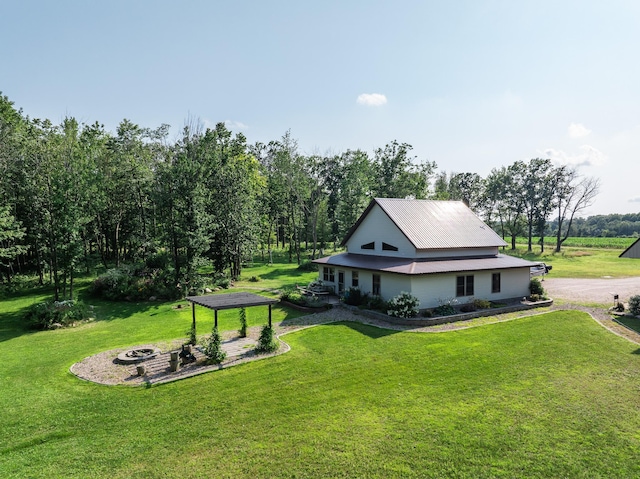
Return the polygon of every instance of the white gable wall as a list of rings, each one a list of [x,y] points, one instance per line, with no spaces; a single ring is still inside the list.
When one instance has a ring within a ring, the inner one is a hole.
[[[372,208],[357,229],[353,233],[347,242],[347,251],[351,253],[381,256],[402,257],[411,258],[416,257],[416,249],[406,237],[390,219],[384,211],[376,204]],[[382,249],[382,242],[398,247],[398,251],[386,251]],[[361,249],[361,246],[371,242],[375,242],[375,249]]]
[[[466,257],[491,256],[494,256],[498,254],[498,247],[480,247],[476,248],[457,248],[433,250],[418,250],[415,257],[422,259],[453,258]]]

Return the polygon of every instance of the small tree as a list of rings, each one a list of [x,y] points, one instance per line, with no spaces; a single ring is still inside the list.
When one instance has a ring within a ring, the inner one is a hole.
[[[529,289],[531,294],[534,295],[543,296],[545,293],[544,289],[541,283],[538,278],[532,278],[530,282],[530,284]]]
[[[247,336],[247,317],[246,310],[243,306],[243,308],[240,308],[239,312],[240,328],[238,332],[241,338],[242,336],[243,338]]]
[[[636,296],[632,296],[629,300],[629,311],[635,316],[636,316],[640,315],[640,295],[634,295]]]
[[[260,353],[269,353],[273,352],[277,350],[279,346],[277,341],[274,337],[274,332],[272,327],[268,325],[265,325],[262,330],[255,350]]]
[[[226,352],[223,351],[221,347],[221,338],[217,328],[215,325],[209,338],[204,339],[202,344],[203,348],[203,352],[207,358],[209,363],[214,364],[220,364],[226,357]]]

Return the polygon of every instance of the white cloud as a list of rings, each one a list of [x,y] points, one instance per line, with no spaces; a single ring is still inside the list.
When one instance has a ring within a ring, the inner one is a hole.
[[[630,202],[636,203],[640,203],[640,197],[635,197],[628,200]]]
[[[558,163],[576,166],[602,166],[606,161],[607,157],[599,150],[589,145],[584,145],[580,147],[581,152],[571,155],[561,150],[558,150],[551,148],[544,150],[544,156]]]
[[[364,92],[363,94],[359,95],[357,99],[357,103],[362,105],[369,106],[381,106],[387,104],[387,99],[384,94],[374,93],[369,94]]]
[[[225,120],[225,126],[230,129],[232,129],[245,130],[249,128],[248,125],[245,124],[241,122],[233,120]]]
[[[568,128],[568,133],[571,138],[580,138],[588,136],[592,131],[588,129],[582,124],[578,123],[571,123]]]

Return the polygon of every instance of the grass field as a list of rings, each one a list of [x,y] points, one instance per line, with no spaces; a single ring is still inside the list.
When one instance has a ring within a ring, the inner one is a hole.
[[[541,254],[538,247],[534,247],[534,252],[527,252],[526,247],[518,246],[515,252],[505,248],[504,253],[521,257],[534,262],[542,261],[553,266],[550,276],[562,278],[596,278],[607,276],[620,278],[625,277],[640,276],[640,259],[618,258],[623,249],[580,247],[564,247],[559,254],[550,249]]]
[[[150,388],[109,387],[81,381],[69,372],[69,366],[87,356],[113,348],[184,337],[191,320],[190,309],[178,310],[175,303],[112,303],[87,299],[96,308],[98,321],[71,329],[42,332],[23,331],[19,317],[32,302],[45,298],[48,291],[40,289],[13,296],[0,302],[0,398],[4,410],[0,418],[0,478],[261,477],[453,477],[457,478],[640,477],[640,415],[637,404],[640,381],[640,348],[606,331],[584,313],[569,311],[548,313],[460,331],[428,334],[388,331],[352,322],[310,328],[284,336],[293,350],[277,357]],[[286,284],[305,284],[317,275],[298,271],[295,265],[275,264],[246,269],[237,287],[269,294]],[[219,317],[222,330],[238,329],[237,312],[225,311]],[[249,308],[249,324],[265,324],[265,308]],[[198,313],[199,333],[207,333],[214,319]],[[275,322],[301,313],[274,308]],[[576,256],[574,264],[591,261],[592,256]]]

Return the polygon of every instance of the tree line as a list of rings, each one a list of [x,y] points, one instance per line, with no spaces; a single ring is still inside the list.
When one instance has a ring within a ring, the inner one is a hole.
[[[187,286],[203,266],[237,279],[245,262],[260,252],[266,260],[274,248],[287,249],[289,261],[302,262],[302,251],[310,251],[312,259],[341,240],[373,197],[463,200],[515,247],[516,236],[527,235],[532,248],[531,238],[549,233],[549,219],[554,218],[557,251],[570,233],[577,214],[593,202],[599,187],[597,179],[584,177],[568,166],[555,167],[548,159],[533,159],[492,170],[485,179],[474,173],[437,172],[436,163],[415,158],[410,144],[392,141],[370,153],[358,149],[330,155],[304,155],[289,132],[270,142],[249,144],[244,134],[231,132],[223,122],[206,129],[194,119],[187,122],[176,140],[169,140],[169,125],[147,129],[124,119],[113,133],[98,123],[82,124],[70,116],[57,125],[47,120],[28,118],[0,93],[0,263],[3,281],[10,282],[14,273],[35,273],[41,283],[52,282],[56,298],[73,296],[74,272],[101,264],[106,268],[147,260],[161,254],[168,257],[175,283]]]

